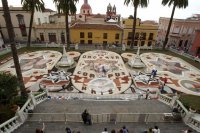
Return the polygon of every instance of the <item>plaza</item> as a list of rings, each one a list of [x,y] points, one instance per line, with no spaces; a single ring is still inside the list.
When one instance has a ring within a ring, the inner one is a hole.
[[[169,121],[164,119],[165,114],[171,114],[172,111],[170,106],[162,103],[159,87],[164,83],[164,78],[167,78],[167,82],[164,87],[166,92],[164,95],[172,95],[176,96],[177,93],[182,93],[195,95],[199,95],[199,70],[186,62],[179,58],[163,54],[150,52],[141,54],[140,56],[146,67],[140,69],[132,68],[126,63],[137,55],[135,54],[126,52],[119,54],[106,50],[94,50],[82,53],[75,51],[66,52],[67,57],[74,59],[76,65],[62,67],[58,67],[58,63],[62,57],[62,53],[55,51],[44,50],[46,51],[40,51],[25,53],[19,56],[22,68],[23,76],[27,90],[34,94],[38,92],[43,84],[42,90],[45,91],[40,95],[44,101],[39,103],[34,109],[32,114],[27,115],[27,121],[18,129],[14,132],[31,132],[32,128],[37,128],[38,123],[44,122],[47,126],[60,123],[61,124],[60,128],[55,127],[58,133],[63,131],[64,126],[70,125],[75,130],[81,130],[84,132],[90,132],[90,129],[88,129],[81,124],[81,114],[84,109],[88,109],[92,116],[93,125],[96,126],[96,132],[99,132],[103,125],[107,124],[109,128],[117,129],[121,125],[126,124],[131,132],[138,132],[143,129],[148,129],[149,126],[159,125],[159,127],[164,129],[163,125],[172,127],[162,132],[177,132],[175,131],[189,128],[180,121],[174,125],[179,125],[180,129],[177,129],[168,122],[177,122],[172,120]],[[13,67],[12,58],[7,58],[2,61],[1,70],[10,73],[14,72]],[[156,77],[152,79],[151,76],[151,72],[154,68],[158,71]],[[151,100],[145,100],[146,92],[148,88],[151,92],[149,96]],[[55,132],[55,130],[47,129],[48,132]],[[33,105],[30,102],[28,107]],[[141,122],[146,124],[136,124]],[[160,124],[164,122],[166,124]],[[62,87],[64,84],[65,88]]]
[[[200,4],[193,0],[162,0],[159,4],[154,1],[142,0],[144,1],[128,0],[121,1],[111,0],[92,1],[90,0],[55,0],[51,1],[43,0],[34,1],[30,0],[17,0],[13,1],[9,0],[3,0],[0,6],[0,116],[0,133],[64,133],[117,133],[179,133],[200,132],[200,63],[200,14],[197,14],[200,8]],[[167,6],[173,7],[171,12]],[[176,10],[182,8],[185,10]]]

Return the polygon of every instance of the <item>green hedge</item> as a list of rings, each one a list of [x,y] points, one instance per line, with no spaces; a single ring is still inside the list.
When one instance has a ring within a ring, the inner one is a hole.
[[[198,112],[196,113],[200,113],[200,102],[199,104],[200,100],[200,96],[188,95],[181,95],[180,99],[179,99],[188,110],[190,106],[191,107],[193,108]]]
[[[12,109],[8,106],[4,106],[0,105],[0,116],[1,120],[0,118],[0,124],[6,121],[11,118],[15,115],[15,112],[11,110]]]

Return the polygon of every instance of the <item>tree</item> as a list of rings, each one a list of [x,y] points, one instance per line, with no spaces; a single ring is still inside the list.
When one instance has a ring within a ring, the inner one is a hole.
[[[43,0],[21,0],[22,8],[27,11],[30,11],[31,13],[31,15],[29,27],[29,33],[28,38],[27,47],[30,47],[31,40],[31,36],[32,30],[33,21],[35,10],[38,11],[43,11],[45,8]]]
[[[134,16],[130,15],[129,15],[128,19],[134,19]]]
[[[168,37],[171,27],[171,23],[172,25],[173,18],[175,11],[176,7],[179,8],[186,8],[188,5],[188,0],[162,0],[162,5],[164,5],[164,6],[168,4],[169,8],[172,4],[173,6],[171,16],[168,27],[167,32],[165,38],[165,40],[163,44],[163,50],[164,50],[168,42]]]
[[[2,0],[3,9],[4,13],[4,17],[6,24],[7,29],[9,37],[9,39],[11,47],[12,54],[15,68],[18,80],[21,93],[22,96],[25,97],[27,96],[25,89],[24,82],[23,84],[23,79],[20,66],[17,52],[15,41],[15,35],[13,27],[11,20],[10,12],[8,7],[8,3],[7,0]]]
[[[65,15],[66,31],[67,47],[68,50],[70,47],[70,39],[69,26],[68,19],[69,13],[71,14],[75,14],[77,10],[76,5],[76,3],[80,0],[53,0],[53,1],[56,5],[57,9],[59,13],[64,13]]]
[[[146,7],[147,7],[149,2],[149,0],[125,0],[124,3],[124,4],[128,6],[130,4],[134,6],[134,17],[132,31],[132,38],[131,45],[131,49],[133,49],[135,36],[136,25],[137,17],[137,11],[138,7],[143,7],[141,8]]]
[[[16,76],[15,75],[7,74],[3,72],[0,72],[0,103],[6,104],[6,103],[10,102],[14,95],[15,96],[17,95],[17,91],[18,81]]]

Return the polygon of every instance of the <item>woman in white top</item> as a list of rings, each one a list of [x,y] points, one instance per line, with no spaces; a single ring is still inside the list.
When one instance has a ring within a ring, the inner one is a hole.
[[[160,133],[160,128],[159,130],[158,126],[155,126],[153,130],[152,128],[153,133]]]

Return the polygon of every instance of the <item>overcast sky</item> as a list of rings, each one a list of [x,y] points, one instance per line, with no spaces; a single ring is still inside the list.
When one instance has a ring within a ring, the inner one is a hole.
[[[161,5],[161,1],[163,0],[149,0],[150,2],[148,6],[148,8],[139,8],[138,11],[137,17],[141,18],[143,22],[143,20],[154,20],[158,21],[159,19],[159,17],[170,17],[171,13],[172,7],[169,8],[168,6],[165,7]],[[114,3],[117,9],[117,14],[121,14],[122,17],[128,17],[129,15],[133,15],[134,8],[132,6],[128,6],[128,7],[123,4],[124,0],[88,0],[88,2],[92,8],[92,11],[95,15],[96,13],[105,14],[106,12],[107,6],[110,2],[113,7]],[[184,19],[191,16],[193,14],[200,14],[200,0],[188,0],[189,2],[189,6],[185,9],[176,9],[175,15],[174,18],[177,18]],[[54,10],[56,10],[55,7],[55,6],[52,1],[54,0],[42,0],[45,2],[45,6]],[[14,6],[21,6],[20,2],[22,1],[20,0],[8,0],[8,4]],[[79,0],[79,2],[77,5],[77,10],[79,14],[80,12],[80,8],[83,3],[84,0]],[[2,3],[0,3],[0,6],[2,6]]]

